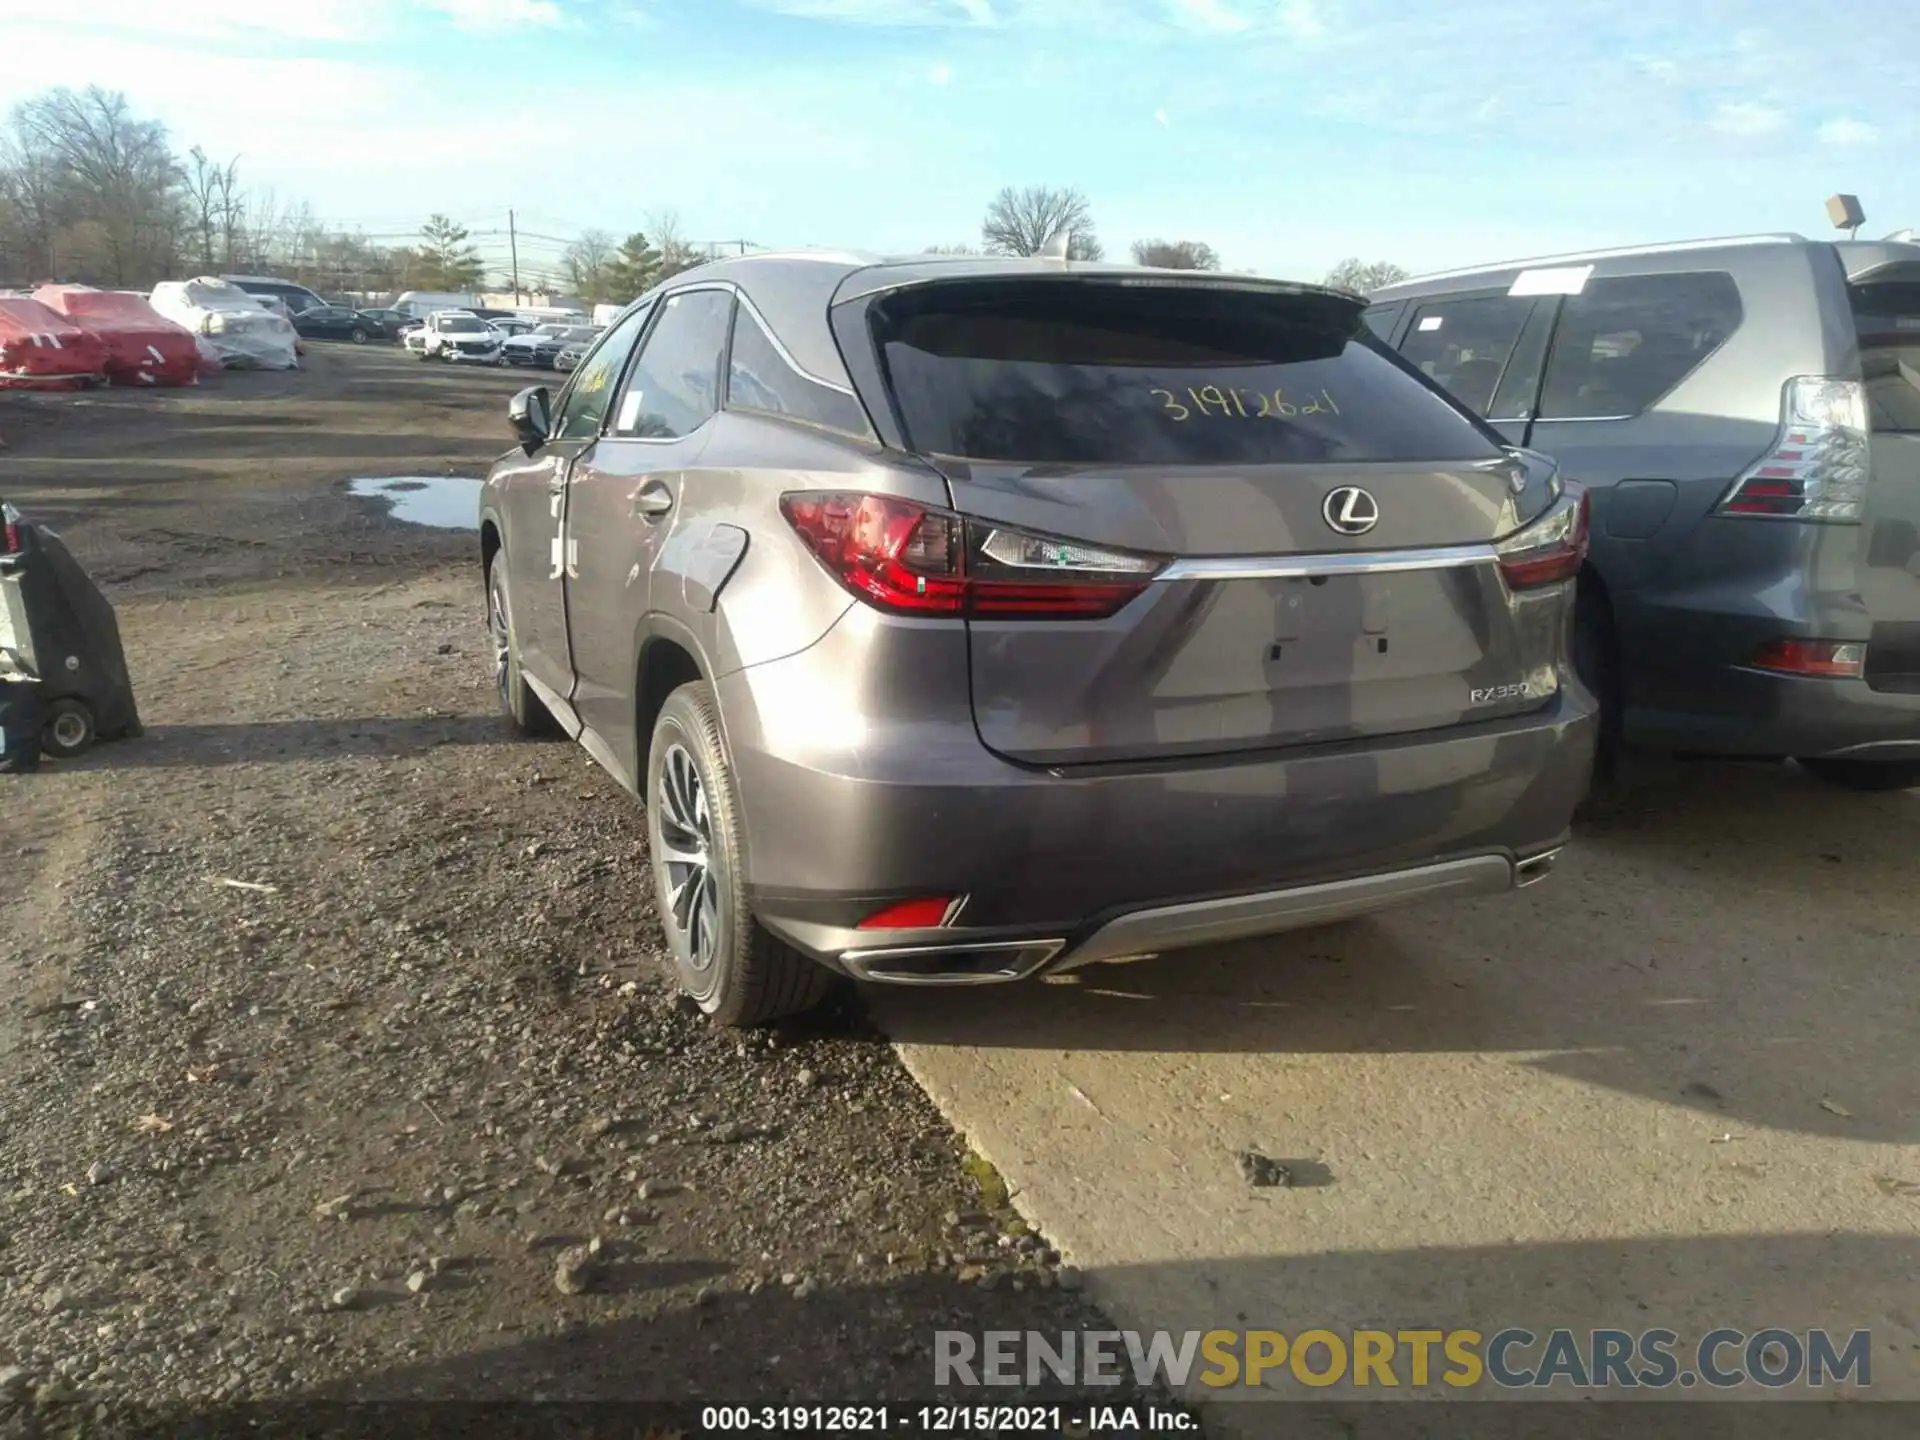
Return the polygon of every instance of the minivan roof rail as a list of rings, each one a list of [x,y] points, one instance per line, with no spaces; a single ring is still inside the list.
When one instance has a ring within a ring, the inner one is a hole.
[[[1387,289],[1409,284],[1539,266],[1742,246],[1807,243],[1805,235],[1789,232],[1734,236],[1600,249],[1474,265],[1416,275]]]

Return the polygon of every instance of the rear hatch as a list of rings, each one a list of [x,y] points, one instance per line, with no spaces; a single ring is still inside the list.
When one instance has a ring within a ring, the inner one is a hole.
[[[868,312],[881,367],[909,446],[943,471],[966,531],[970,574],[1009,577],[1067,564],[1089,573],[1152,572],[1109,613],[969,615],[974,720],[985,744],[1012,759],[1054,765],[1209,754],[1422,732],[1539,708],[1555,693],[1565,586],[1512,592],[1491,548],[1549,507],[1556,483],[1547,462],[1515,453],[1364,331],[1361,302],[1327,292],[1248,284],[1070,275],[978,278],[916,286],[881,296]]]
[[[1865,512],[1867,561],[1863,596],[1873,623],[1864,676],[1874,689],[1920,693],[1920,260],[1878,266],[1853,279],[1849,288],[1862,357],[1872,475]]]

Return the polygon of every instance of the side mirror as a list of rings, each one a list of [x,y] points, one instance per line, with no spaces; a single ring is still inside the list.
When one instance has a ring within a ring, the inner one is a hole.
[[[549,439],[551,426],[550,397],[546,386],[531,386],[515,394],[509,405],[509,418],[513,431],[524,449],[531,453]]]

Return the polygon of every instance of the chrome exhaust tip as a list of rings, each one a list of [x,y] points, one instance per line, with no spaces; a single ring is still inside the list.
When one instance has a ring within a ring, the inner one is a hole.
[[[1552,873],[1561,849],[1557,848],[1517,862],[1514,867],[1514,889],[1525,888],[1542,880]]]
[[[856,979],[872,983],[909,986],[952,986],[1014,983],[1036,975],[1065,947],[1062,939],[983,942],[945,946],[929,945],[843,952],[839,957],[841,965]]]

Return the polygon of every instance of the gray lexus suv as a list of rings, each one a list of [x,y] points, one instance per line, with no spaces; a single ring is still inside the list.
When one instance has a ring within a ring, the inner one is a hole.
[[[1602,759],[1621,741],[1674,751],[1775,759],[1794,757],[1816,774],[1849,787],[1878,790],[1920,786],[1920,245],[1768,235],[1593,252],[1430,275],[1376,292],[1367,321],[1389,343],[1513,442],[1547,452],[1592,492],[1591,562],[1581,581],[1574,652],[1584,679],[1603,703]]]
[[[1595,706],[1568,659],[1574,580],[1585,553],[1585,494],[1540,456],[1511,446],[1366,331],[1359,299],[1310,286],[1040,260],[903,260],[807,252],[716,262],[678,276],[627,308],[557,395],[526,389],[509,408],[520,446],[495,464],[481,494],[480,543],[502,705],[523,729],[562,728],[645,804],[658,910],[680,983],[718,1023],[751,1024],[812,1005],[833,974],[910,985],[986,983],[1325,922],[1417,900],[1508,891],[1546,875],[1586,786],[1595,740]]]

